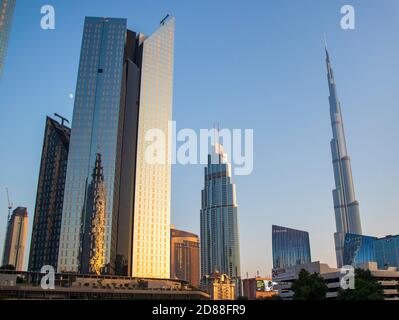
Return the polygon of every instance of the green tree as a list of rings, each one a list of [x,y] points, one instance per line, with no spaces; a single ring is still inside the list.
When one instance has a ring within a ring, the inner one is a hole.
[[[322,300],[326,299],[326,295],[328,291],[328,288],[323,278],[319,274],[315,273],[311,274],[306,270],[302,269],[299,274],[298,279],[293,282],[291,289],[294,293],[293,300]]]
[[[11,271],[9,270],[14,271],[15,269],[15,267],[13,265],[9,264],[7,265],[2,266],[1,265],[0,270],[6,270]]]
[[[340,289],[338,293],[338,299],[343,300],[384,300],[383,290],[381,286],[376,279],[372,277],[370,270],[355,269],[355,289],[345,289],[347,290]]]

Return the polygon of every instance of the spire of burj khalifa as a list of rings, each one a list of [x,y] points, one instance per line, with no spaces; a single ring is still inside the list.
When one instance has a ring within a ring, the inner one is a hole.
[[[337,96],[337,90],[329,54],[327,48],[325,48],[329,90],[329,98],[331,122],[333,137],[331,141],[331,147],[335,184],[335,188],[333,191],[333,198],[337,232],[334,234],[337,265],[340,268],[343,264],[343,251],[345,236],[347,233],[362,234],[359,207],[359,202],[356,200],[352,175],[350,157],[348,156],[341,110],[341,106]]]

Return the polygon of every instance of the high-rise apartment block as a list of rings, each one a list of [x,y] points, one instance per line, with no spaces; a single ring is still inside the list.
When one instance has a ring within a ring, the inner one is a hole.
[[[47,116],[43,143],[38,185],[37,190],[35,210],[33,222],[28,271],[40,271],[43,266],[50,265],[57,269],[59,244],[64,196],[65,180],[66,174],[70,135],[70,129],[64,125],[65,118],[60,123]]]

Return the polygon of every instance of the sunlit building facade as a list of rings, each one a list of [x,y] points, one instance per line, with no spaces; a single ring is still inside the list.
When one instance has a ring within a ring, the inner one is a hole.
[[[231,279],[228,275],[218,272],[214,272],[213,274],[207,275],[203,281],[203,289],[210,294],[212,300],[235,300],[237,297],[237,282],[235,279]]]
[[[169,122],[172,118],[174,51],[174,29],[175,25],[174,18],[170,19],[163,23],[157,31],[143,41],[143,46],[141,75],[139,124],[137,142],[137,161],[135,187],[132,275],[142,277],[170,278],[170,223],[171,153],[171,146],[168,140],[169,132]],[[152,142],[146,140],[146,133],[150,130],[156,130],[163,133],[165,140],[165,147],[161,151],[160,163],[150,163],[146,157],[146,150]]]
[[[311,262],[311,256],[309,236],[308,232],[274,225],[272,227],[272,245],[273,265],[273,269],[284,269],[292,266]]]
[[[0,79],[1,79],[8,46],[9,37],[11,30],[12,21],[16,3],[16,0],[0,0]]]
[[[23,207],[17,207],[13,212],[9,220],[7,225],[5,243],[3,255],[2,266],[12,266],[18,271],[22,271],[24,266],[24,256],[26,244],[27,231],[28,225],[28,215],[27,208]]]
[[[216,145],[212,155],[208,155],[208,164],[205,169],[204,182],[204,188],[202,191],[202,205],[200,213],[201,241],[201,280],[203,281],[212,274],[216,272],[226,275],[236,282],[236,293],[240,294],[241,286],[240,253],[238,226],[238,209],[236,199],[236,192],[235,185],[232,181],[231,166],[228,162],[226,153],[223,150],[221,145]]]
[[[87,216],[87,207],[93,205],[88,198],[88,188],[99,156],[101,157],[102,175],[102,188],[105,192],[104,262],[100,273],[159,278],[170,278],[170,181],[169,144],[161,151],[166,160],[160,164],[146,163],[145,152],[149,143],[144,139],[149,129],[159,129],[168,137],[168,122],[172,116],[174,18],[164,19],[158,30],[149,37],[127,29],[126,19],[88,17],[85,21],[75,101],[66,183],[58,271],[82,272],[88,269],[86,254],[88,246],[83,244],[83,234],[90,220]]]
[[[82,243],[82,265],[81,272],[84,274],[92,274],[101,275],[106,264],[105,261],[105,228],[106,206],[107,202],[106,197],[106,191],[105,187],[101,154],[97,154],[96,159],[96,164],[94,168],[89,186],[87,192],[87,202],[85,208],[85,217],[84,228]]]
[[[192,233],[171,228],[171,279],[177,279],[184,280],[190,283],[194,287],[199,288],[200,272],[200,244],[199,237]]]

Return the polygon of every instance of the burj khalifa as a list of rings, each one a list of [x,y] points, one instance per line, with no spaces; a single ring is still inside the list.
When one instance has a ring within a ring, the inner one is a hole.
[[[359,202],[356,200],[352,175],[350,158],[347,152],[341,107],[337,94],[337,90],[329,54],[326,46],[326,59],[329,89],[329,98],[331,122],[333,137],[331,141],[331,147],[335,184],[335,188],[333,191],[333,197],[336,225],[337,230],[334,235],[337,264],[339,268],[343,266],[343,251],[345,236],[347,233],[362,234],[359,207]]]

